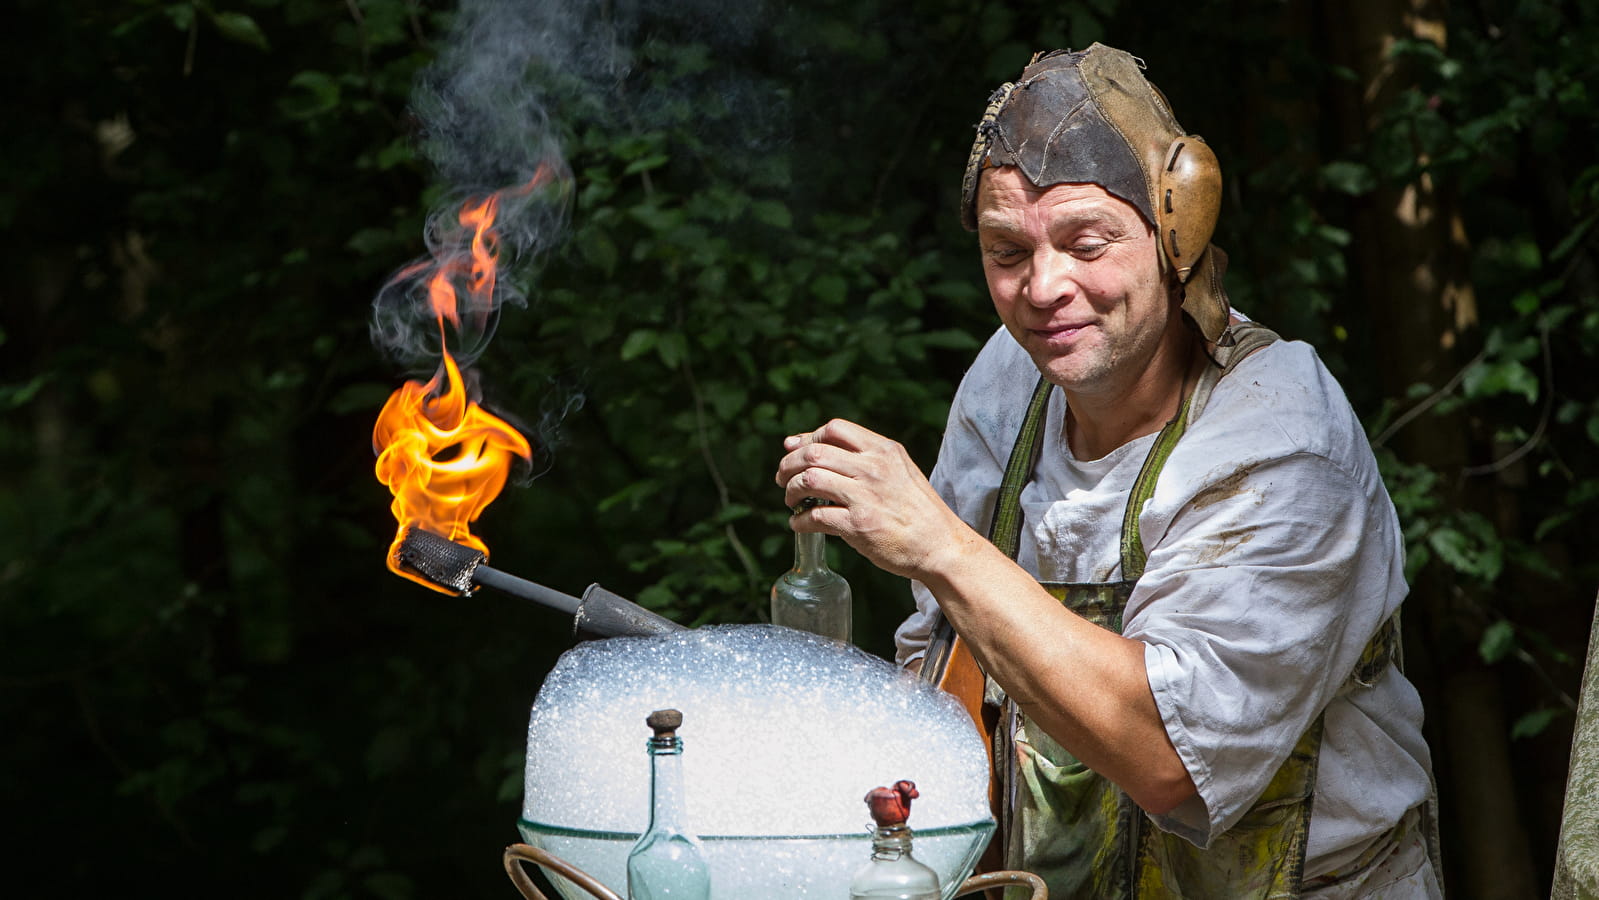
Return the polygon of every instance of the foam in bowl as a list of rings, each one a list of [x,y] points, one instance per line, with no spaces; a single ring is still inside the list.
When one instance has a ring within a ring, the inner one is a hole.
[[[864,651],[806,633],[773,626],[713,626],[665,635],[606,639],[582,644],[562,656],[538,693],[529,724],[522,831],[525,836],[625,894],[625,857],[632,839],[647,826],[650,770],[645,717],[655,709],[681,709],[687,824],[705,840],[717,897],[847,896],[848,876],[870,853],[865,795],[871,788],[910,778],[921,790],[910,817],[918,857],[938,869],[940,856],[952,879],[962,878],[993,827],[987,804],[988,764],[985,746],[957,701]],[[557,883],[568,897],[587,897]]]

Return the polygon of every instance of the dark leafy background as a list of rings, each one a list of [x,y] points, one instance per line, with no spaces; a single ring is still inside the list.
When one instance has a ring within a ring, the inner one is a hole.
[[[1599,399],[1590,363],[1599,344],[1595,259],[1598,14],[1572,1],[1358,4],[1192,0],[1177,18],[1117,0],[995,4],[964,0],[862,0],[844,3],[701,6],[709,17],[633,9],[631,64],[604,96],[533,66],[574,174],[570,227],[554,250],[520,273],[532,302],[508,311],[479,365],[486,402],[539,436],[538,477],[508,491],[479,523],[501,567],[574,592],[594,580],[686,622],[756,622],[791,546],[772,473],[781,435],[845,415],[900,439],[930,467],[953,384],[992,323],[971,243],[954,216],[960,172],[986,92],[1021,69],[1031,50],[1103,40],[1141,55],[1187,125],[1210,139],[1229,175],[1218,242],[1231,252],[1235,304],[1322,351],[1368,425],[1406,527],[1414,592],[1405,617],[1408,663],[1425,696],[1442,789],[1451,893],[1466,898],[1547,893],[1581,662],[1598,578],[1590,545],[1599,490]],[[393,526],[368,447],[375,410],[406,373],[369,344],[368,305],[389,272],[421,251],[422,221],[442,189],[420,156],[410,90],[443,41],[452,7],[418,0],[21,3],[0,37],[14,69],[3,154],[0,397],[0,707],[6,727],[0,793],[9,798],[11,879],[37,896],[433,897],[512,896],[497,851],[515,838],[526,713],[544,673],[571,640],[559,616],[488,593],[458,601],[393,578],[381,564]],[[860,644],[882,654],[909,602],[904,586],[835,546],[834,562],[855,584]]]

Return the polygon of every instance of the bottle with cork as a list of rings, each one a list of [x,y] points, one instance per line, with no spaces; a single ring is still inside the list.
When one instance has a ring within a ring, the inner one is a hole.
[[[811,632],[846,643],[851,641],[852,609],[852,593],[848,580],[827,566],[825,534],[795,532],[794,567],[778,578],[771,589],[770,610],[773,624]],[[801,508],[828,505],[827,501],[806,497]]]
[[[938,876],[933,869],[914,859],[911,850],[912,833],[907,824],[911,801],[919,795],[913,782],[901,779],[891,787],[877,787],[867,794],[865,799],[874,823],[872,856],[869,862],[856,872],[850,883],[850,900],[940,900],[942,894]]]
[[[649,825],[630,851],[627,861],[627,887],[629,900],[709,900],[711,893],[710,875],[699,839],[687,828],[681,760],[683,744],[677,733],[683,719],[682,713],[674,708],[653,711],[645,720],[653,734],[646,745],[651,759],[651,801]]]

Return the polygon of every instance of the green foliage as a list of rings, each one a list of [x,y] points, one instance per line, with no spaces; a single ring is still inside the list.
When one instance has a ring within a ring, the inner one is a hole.
[[[974,279],[947,274],[940,252],[910,248],[902,235],[879,228],[869,215],[833,211],[795,214],[790,198],[817,185],[794,179],[785,158],[727,163],[703,136],[740,125],[696,102],[656,112],[651,130],[620,135],[590,127],[567,142],[579,186],[568,250],[542,277],[535,312],[523,323],[507,322],[499,340],[533,347],[508,377],[538,387],[581,365],[586,414],[553,449],[556,463],[546,478],[612,486],[596,505],[599,542],[643,581],[638,600],[685,622],[746,622],[764,619],[767,587],[789,564],[785,506],[772,478],[784,435],[817,427],[834,415],[869,422],[884,432],[929,446],[947,410],[949,386],[917,377],[937,354],[973,352],[977,337],[961,329],[927,329],[922,314],[929,304],[976,299]],[[667,92],[679,73],[667,60],[703,58],[702,48],[651,44],[662,64],[635,70],[640,94]],[[904,608],[904,596],[878,601]]]
[[[1519,717],[1512,727],[1510,735],[1512,739],[1520,739],[1534,737],[1542,733],[1555,721],[1561,717],[1569,714],[1570,710],[1545,707],[1535,710]]]
[[[1490,35],[1458,23],[1446,50],[1427,41],[1399,41],[1390,52],[1395,63],[1414,66],[1416,86],[1398,93],[1384,113],[1374,140],[1349,165],[1341,186],[1351,194],[1373,189],[1378,182],[1446,186],[1461,199],[1475,253],[1470,273],[1482,332],[1481,350],[1447,385],[1417,385],[1408,404],[1428,411],[1406,428],[1427,428],[1430,415],[1466,416],[1485,439],[1482,452],[1457,473],[1401,465],[1390,455],[1385,469],[1410,540],[1412,573],[1429,564],[1442,566],[1492,623],[1483,629],[1479,652],[1486,662],[1516,661],[1542,676],[1563,666],[1565,655],[1546,639],[1550,606],[1519,595],[1566,582],[1577,610],[1590,601],[1599,573],[1579,546],[1587,541],[1599,486],[1599,470],[1592,463],[1599,390],[1584,372],[1599,339],[1599,285],[1591,226],[1599,210],[1593,188],[1599,168],[1584,150],[1599,134],[1599,112],[1588,92],[1599,58],[1578,49],[1599,33],[1593,16],[1558,16],[1554,4],[1524,4]],[[1504,506],[1490,516],[1472,496],[1488,478],[1517,495],[1525,514],[1517,515]],[[1555,709],[1539,708],[1518,719],[1511,731],[1516,738],[1540,733],[1552,720]],[[1554,692],[1544,699],[1569,704],[1571,698]],[[1375,177],[1354,178],[1357,169]]]

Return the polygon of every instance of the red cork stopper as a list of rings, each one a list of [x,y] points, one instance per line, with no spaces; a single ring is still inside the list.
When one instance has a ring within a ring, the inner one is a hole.
[[[868,793],[865,799],[875,824],[879,827],[886,827],[904,824],[908,818],[912,800],[920,796],[914,784],[908,780],[899,780],[891,787],[878,787]]]

